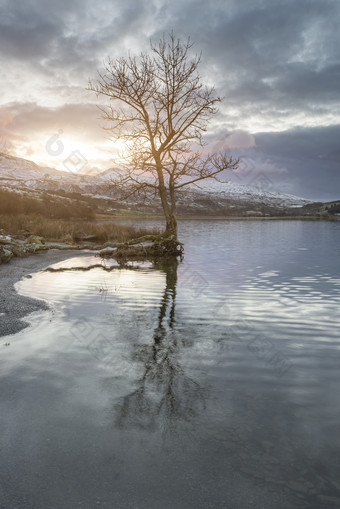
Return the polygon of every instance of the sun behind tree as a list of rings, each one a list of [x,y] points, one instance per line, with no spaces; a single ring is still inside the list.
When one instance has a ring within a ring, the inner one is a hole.
[[[204,155],[198,148],[203,146],[202,134],[206,131],[208,122],[217,111],[216,105],[222,100],[215,93],[214,88],[203,85],[197,69],[200,63],[200,56],[189,57],[191,45],[190,41],[183,43],[171,33],[167,38],[163,37],[157,44],[150,42],[150,52],[114,60],[108,59],[104,65],[105,71],[98,73],[98,81],[94,84],[90,81],[88,89],[108,98],[109,102],[108,106],[100,108],[104,119],[110,122],[106,128],[112,132],[113,138],[126,141],[126,152],[124,160],[124,172],[117,178],[126,191],[126,197],[138,194],[159,194],[166,222],[165,235],[177,242],[176,191],[188,185],[209,178],[217,179],[225,169],[237,169],[239,160],[222,153]]]

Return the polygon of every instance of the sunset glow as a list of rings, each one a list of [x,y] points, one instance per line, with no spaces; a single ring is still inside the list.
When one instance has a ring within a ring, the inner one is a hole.
[[[0,58],[2,69],[0,112],[0,148],[9,147],[12,154],[62,170],[66,159],[76,150],[87,161],[86,170],[104,170],[119,163],[119,155],[124,147],[107,139],[110,134],[102,129],[105,124],[97,107],[99,99],[87,89],[89,79],[93,80],[108,56],[115,58],[148,50],[150,38],[157,41],[159,34],[170,32],[175,26],[178,36],[184,39],[189,36],[194,44],[193,51],[202,52],[201,71],[203,82],[213,86],[224,99],[217,115],[212,120],[205,138],[208,144],[235,149],[235,155],[254,160],[259,167],[269,159],[274,162],[264,169],[277,188],[307,197],[329,199],[339,193],[340,185],[338,151],[337,147],[340,134],[340,107],[338,65],[339,34],[336,22],[340,18],[339,2],[325,2],[321,10],[313,0],[307,12],[302,1],[287,6],[266,1],[259,7],[253,2],[244,2],[241,7],[238,2],[204,4],[198,1],[194,9],[177,1],[168,4],[162,0],[149,6],[141,4],[137,9],[133,0],[123,3],[101,0],[94,7],[88,0],[79,5],[74,0],[56,7],[50,2],[35,0],[28,5],[5,0],[1,3],[3,14],[0,29]],[[253,137],[255,143],[250,147],[230,146],[231,134],[240,132]],[[60,130],[64,151],[56,156],[46,151],[46,145]],[[282,172],[277,173],[277,167],[285,169],[285,178]]]

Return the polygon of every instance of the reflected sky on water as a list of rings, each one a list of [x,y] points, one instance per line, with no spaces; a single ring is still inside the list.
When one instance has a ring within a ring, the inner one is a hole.
[[[0,479],[0,507],[39,507],[210,508],[305,508],[336,507],[340,499],[340,433],[339,312],[340,306],[339,223],[292,221],[182,221],[180,228],[186,249],[183,263],[133,263],[126,267],[91,256],[67,260],[18,283],[17,289],[23,294],[48,300],[52,311],[33,314],[31,327],[9,338],[11,346],[1,351]]]

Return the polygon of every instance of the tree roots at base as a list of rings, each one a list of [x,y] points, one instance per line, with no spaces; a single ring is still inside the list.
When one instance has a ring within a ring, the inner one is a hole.
[[[136,260],[134,261],[149,260],[153,261],[160,258],[173,257],[178,257],[182,258],[184,250],[181,241],[180,243],[174,234],[170,235],[166,232],[160,235],[149,235],[130,241],[123,245],[119,246],[111,256],[120,262]]]

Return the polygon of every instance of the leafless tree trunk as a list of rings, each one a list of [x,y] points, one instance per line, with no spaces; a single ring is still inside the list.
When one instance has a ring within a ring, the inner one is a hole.
[[[94,85],[91,81],[88,88],[100,96],[108,97],[109,102],[108,106],[100,107],[103,118],[109,122],[105,129],[109,129],[114,138],[124,140],[126,147],[124,157],[119,163],[124,170],[117,178],[117,183],[123,184],[127,196],[155,193],[159,195],[166,221],[166,233],[177,240],[176,191],[190,184],[196,184],[207,178],[219,179],[225,169],[236,169],[239,161],[222,153],[205,155],[202,151],[203,142],[202,136],[212,115],[216,113],[216,106],[222,99],[215,95],[214,89],[203,85],[197,70],[200,62],[200,56],[189,57],[191,45],[190,41],[183,43],[171,33],[167,39],[164,37],[156,44],[151,43],[151,53],[141,53],[139,57],[120,58],[115,60],[107,59],[104,72],[98,72],[98,79]]]

